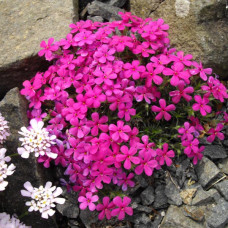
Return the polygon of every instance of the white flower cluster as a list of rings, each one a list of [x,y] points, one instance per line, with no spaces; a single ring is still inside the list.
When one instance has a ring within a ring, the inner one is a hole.
[[[27,226],[22,223],[21,223],[19,219],[13,216],[12,217],[8,214],[4,212],[2,213],[0,213],[0,228],[31,228],[31,226]]]
[[[61,194],[62,194],[62,190],[60,187],[56,188],[56,186],[52,186],[52,182],[47,182],[45,186],[46,187],[41,186],[38,188],[34,188],[31,184],[30,182],[25,182],[24,186],[26,190],[21,190],[21,194],[26,197],[30,197],[33,199],[30,201],[26,202],[26,205],[29,206],[28,212],[37,211],[41,212],[41,217],[48,219],[48,216],[52,216],[55,212],[55,210],[51,209],[55,207],[55,203],[60,204],[64,204],[66,199],[57,197]]]
[[[19,154],[24,158],[28,158],[30,154],[34,152],[36,157],[42,156],[45,155],[51,158],[55,159],[57,156],[57,154],[51,152],[51,148],[50,148],[52,144],[55,144],[54,140],[56,139],[56,135],[49,136],[49,132],[44,127],[43,129],[44,123],[45,122],[34,120],[36,119],[32,119],[30,122],[31,127],[27,129],[26,127],[22,127],[20,132],[18,133],[24,136],[23,138],[19,138],[19,139],[22,143],[23,148],[22,146],[17,149]]]
[[[0,144],[4,144],[3,143],[10,134],[9,132],[9,128],[8,123],[2,115],[0,112]]]
[[[6,176],[8,176],[13,174],[15,170],[13,169],[17,168],[13,165],[15,164],[10,164],[9,166],[5,163],[11,161],[11,158],[9,156],[5,156],[6,150],[5,148],[1,148],[0,151],[0,191],[4,191],[6,186],[8,185],[8,182],[4,180],[8,177]]]

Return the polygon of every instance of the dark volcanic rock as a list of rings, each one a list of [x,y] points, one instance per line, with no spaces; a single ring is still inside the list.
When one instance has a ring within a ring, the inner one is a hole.
[[[228,180],[225,180],[215,185],[216,188],[227,201],[228,201]]]
[[[141,196],[141,200],[143,204],[144,205],[149,205],[153,203],[154,201],[154,188],[151,186],[148,187],[141,193],[140,198]]]
[[[118,12],[123,11],[125,11],[117,7],[113,6],[97,1],[93,1],[88,7],[88,13],[93,16],[100,16],[107,20],[113,19],[120,20],[121,18],[119,14],[118,16]]]

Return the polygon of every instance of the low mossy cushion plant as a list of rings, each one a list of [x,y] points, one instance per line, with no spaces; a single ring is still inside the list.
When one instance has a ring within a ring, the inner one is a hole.
[[[45,122],[45,138],[31,137],[38,144],[42,141],[42,145],[46,145],[47,153],[43,148],[26,151],[34,143],[26,141],[19,152],[26,157],[33,151],[38,158],[38,162],[42,162],[47,169],[51,163],[65,167],[65,175],[69,177],[69,182],[65,183],[68,188],[79,193],[80,208],[100,211],[99,219],[117,216],[120,220],[124,219],[125,214],[132,215],[133,211],[130,205],[131,199],[123,193],[119,194],[120,187],[124,191],[135,185],[134,176],[144,173],[149,176],[164,165],[170,166],[175,156],[183,152],[193,160],[194,165],[202,159],[204,147],[199,145],[199,137],[208,136],[208,141],[212,142],[215,138],[224,139],[223,128],[228,121],[228,114],[218,109],[219,105],[228,97],[226,88],[219,80],[217,76],[213,77],[211,68],[203,68],[202,63],[195,62],[190,54],[185,55],[182,51],[177,51],[169,46],[168,30],[169,26],[161,19],[154,21],[150,18],[144,19],[134,16],[129,13],[120,13],[122,20],[104,23],[88,21],[80,21],[69,26],[73,29],[65,38],[55,43],[53,37],[46,42],[42,40],[39,55],[44,57],[53,63],[46,72],[39,72],[29,81],[23,82],[24,88],[20,91],[29,101],[29,118],[37,120],[30,123],[40,129]],[[101,196],[111,191],[113,193],[103,198]]]

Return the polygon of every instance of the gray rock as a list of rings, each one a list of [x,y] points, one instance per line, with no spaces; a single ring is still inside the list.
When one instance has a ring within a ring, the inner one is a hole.
[[[155,199],[154,194],[154,188],[151,186],[147,187],[140,195],[141,199],[143,205],[151,205],[154,201],[154,197]]]
[[[128,1],[126,0],[109,0],[107,3],[107,4],[118,7],[120,8],[124,6],[124,4]]]
[[[47,69],[47,63],[44,58],[40,58],[36,55],[40,49],[40,42],[43,40],[48,40],[48,38],[53,37],[57,40],[64,38],[70,30],[69,25],[72,21],[72,18],[78,19],[78,9],[76,9],[78,0],[64,0],[66,1],[58,0],[45,0],[41,1],[33,0],[23,0],[25,1],[17,0],[12,1],[6,0],[2,0],[0,3],[0,41],[1,45],[0,66],[0,79],[1,83],[0,96],[4,95],[9,90],[14,87],[21,85],[23,81],[34,76],[37,71],[42,71]]]
[[[79,216],[82,222],[85,226],[87,228],[91,228],[92,224],[98,224],[98,212],[96,211],[89,211],[89,209],[85,209],[87,210],[82,210],[81,209],[80,214]]]
[[[183,213],[183,207],[179,207],[171,205],[168,209],[164,218],[160,226],[160,228],[178,228],[176,227],[184,228],[188,228],[192,227],[197,228],[203,228],[203,225],[196,222],[190,218],[186,217]]]
[[[228,180],[225,180],[215,185],[216,188],[224,198],[228,201]]]
[[[123,12],[124,10],[117,7],[106,4],[95,0],[88,6],[88,13],[93,16],[100,16],[105,19],[108,20],[111,18],[115,18],[116,20],[120,20],[121,18],[119,14],[118,16],[118,12],[122,11]]]
[[[88,16],[87,19],[92,21],[95,22],[102,22],[105,20],[100,16],[92,16],[94,17]]]
[[[226,227],[224,226],[228,224],[228,212],[227,214],[228,208],[228,202],[223,199],[221,199],[216,206],[212,208],[209,214],[209,216],[207,216],[206,221],[207,225],[211,228],[221,228]]]
[[[141,223],[145,225],[150,222],[151,222],[150,218],[144,213],[141,213],[137,214],[133,216],[133,222],[136,224],[140,224]]]
[[[146,181],[146,179],[141,175],[136,175],[135,178],[138,182],[139,184],[142,188],[146,188],[148,185],[148,181]]]
[[[222,146],[216,145],[208,145],[210,146],[205,146],[205,150],[203,152],[204,155],[212,159],[223,159],[227,157],[226,151],[225,150]]]
[[[165,194],[165,186],[163,185],[158,185],[160,186],[156,187],[155,192],[155,199],[153,205],[153,206],[155,209],[159,209],[167,207],[168,203],[168,199],[166,195]]]
[[[177,0],[164,0],[155,11],[150,14],[150,17],[154,19],[163,18],[165,22],[170,24],[169,35],[171,46],[177,48],[177,50],[183,50],[185,54],[189,53],[192,54],[197,61],[202,61],[205,68],[209,67],[213,68],[214,72],[222,78],[228,78],[228,67],[227,63],[228,59],[228,26],[226,14],[226,0],[187,1],[181,1],[184,3],[179,7],[175,7]]]
[[[197,164],[196,168],[196,172],[199,179],[200,184],[204,187],[216,177],[217,177],[220,171],[217,167],[212,161],[205,157],[203,157],[203,159]]]
[[[152,212],[152,208],[147,206],[139,205],[138,204],[136,208],[135,208],[137,211],[149,213]]]
[[[75,203],[73,203],[68,200],[66,200],[64,204],[57,204],[56,209],[57,207],[57,209],[62,215],[68,217],[66,218],[71,218],[73,219],[78,217],[79,213],[79,209],[77,204]],[[76,200],[75,201],[76,203]]]
[[[205,191],[201,188],[200,187],[197,191],[197,192],[194,198],[193,199],[191,204],[195,206],[199,206],[206,205],[206,204],[214,202],[214,195],[217,191],[214,189],[210,189],[213,191]]]
[[[222,163],[221,162],[222,167],[221,168],[221,172],[225,172],[223,173],[228,174],[228,159],[224,159]]]
[[[34,155],[35,154],[30,154],[29,159],[24,159],[19,156],[13,156],[11,162],[16,166],[16,170],[13,175],[10,176],[6,179],[9,183],[5,191],[0,192],[0,211],[4,211],[10,214],[16,214],[19,216],[29,208],[24,204],[29,199],[26,197],[22,197],[20,191],[25,188],[23,186],[26,181],[29,181],[34,187],[38,187],[45,184],[48,180],[52,181],[50,174],[50,170],[45,169],[42,165],[38,164]],[[6,143],[7,155],[16,154],[17,152],[18,145],[22,145],[19,141],[19,136],[18,132],[22,126],[28,126],[27,111],[27,103],[24,97],[21,96],[18,88],[14,88],[8,92],[4,98],[0,103],[0,111],[7,121],[9,122],[11,135],[8,139]],[[21,219],[26,225],[30,225],[35,228],[43,227],[44,228],[57,227],[55,216],[50,217],[48,220],[42,219],[39,213],[30,213]]]
[[[174,205],[180,206],[182,204],[182,200],[180,195],[180,191],[173,183],[170,179],[171,178],[167,178],[166,181],[165,191],[165,195],[166,195],[168,199],[168,203]]]

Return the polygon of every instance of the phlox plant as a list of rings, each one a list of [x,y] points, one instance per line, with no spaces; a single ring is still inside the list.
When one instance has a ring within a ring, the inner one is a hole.
[[[212,69],[203,67],[201,62],[195,62],[192,55],[170,48],[168,33],[169,26],[161,19],[155,21],[150,18],[143,19],[128,13],[119,12],[123,20],[104,23],[88,21],[80,21],[70,25],[71,31],[65,38],[55,42],[53,38],[41,42],[41,50],[38,54],[44,57],[53,64],[44,72],[39,72],[31,79],[24,82],[21,94],[26,96],[29,102],[28,118],[36,120],[39,127],[44,124],[50,136],[54,135],[55,144],[48,144],[48,153],[37,154],[39,161],[48,169],[52,160],[55,165],[60,165],[65,168],[65,175],[70,179],[64,184],[70,189],[79,193],[80,208],[100,211],[99,219],[117,216],[120,220],[124,219],[125,214],[132,215],[133,211],[129,206],[131,199],[127,196],[115,194],[115,188],[111,188],[114,193],[111,197],[106,196],[102,199],[100,194],[105,185],[115,185],[124,191],[135,185],[134,176],[144,173],[148,176],[165,165],[172,165],[174,157],[182,152],[192,159],[194,164],[202,159],[204,147],[199,145],[199,138],[205,135],[210,143],[216,138],[225,139],[222,131],[228,120],[228,114],[217,108],[228,96],[226,88],[217,77],[213,76]]]

